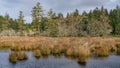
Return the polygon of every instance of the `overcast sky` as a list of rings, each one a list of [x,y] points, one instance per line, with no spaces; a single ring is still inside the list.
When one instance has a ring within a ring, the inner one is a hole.
[[[90,9],[94,9],[96,7],[101,7],[102,5],[106,8],[110,10],[111,9],[115,8],[117,6],[115,5],[120,5],[120,0],[0,0],[0,15],[5,15],[5,13],[9,13],[10,17],[15,18],[13,19],[18,18],[19,12],[20,10],[23,11],[25,18],[26,22],[31,22],[31,11],[33,7],[34,6],[35,6],[37,2],[40,2],[42,7],[43,7],[43,10],[45,10],[45,14],[51,7],[56,13],[62,12],[64,15],[68,12],[72,12],[76,9],[78,9],[80,12],[81,14],[83,11],[84,10],[89,11]]]

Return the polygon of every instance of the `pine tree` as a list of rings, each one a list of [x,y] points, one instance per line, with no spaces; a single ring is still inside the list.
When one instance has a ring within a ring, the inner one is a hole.
[[[19,17],[17,21],[18,23],[18,28],[21,33],[24,29],[24,16],[22,11],[19,12]]]
[[[34,32],[35,30],[35,33],[41,34],[39,33],[43,30],[41,29],[42,23],[41,25],[43,16],[43,11],[42,7],[39,2],[36,4],[37,5],[33,7],[32,12],[32,28]]]
[[[48,36],[57,36],[58,32],[56,19],[56,16],[53,10],[51,8],[48,13],[48,17],[47,30]]]
[[[111,10],[109,16],[111,23],[110,24],[112,27],[112,34],[115,35],[119,35],[120,31],[119,33],[118,28],[120,21],[120,8],[117,4],[116,9]]]
[[[4,17],[4,21],[2,27],[3,25],[3,30],[7,30],[8,29],[9,21],[9,14],[7,12]]]

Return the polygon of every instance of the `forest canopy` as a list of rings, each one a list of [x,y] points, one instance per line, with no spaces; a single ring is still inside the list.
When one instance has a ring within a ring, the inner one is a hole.
[[[85,11],[81,14],[80,14],[78,9],[74,9],[76,10],[70,13],[66,13],[68,14],[65,16],[61,12],[57,14],[50,8],[50,9],[47,14],[48,15],[44,15],[44,13],[43,8],[39,2],[34,6],[33,7],[31,11],[32,21],[31,23],[25,23],[24,16],[22,11],[19,12],[19,16],[18,19],[14,19],[10,18],[9,14],[7,12],[3,17],[1,14],[0,19],[0,36],[42,36],[59,37],[73,37],[90,36],[119,36],[120,34],[120,6],[117,5],[115,9],[111,9],[109,12],[106,8],[105,9],[102,5],[101,8],[96,7],[95,9],[91,10],[88,12]]]

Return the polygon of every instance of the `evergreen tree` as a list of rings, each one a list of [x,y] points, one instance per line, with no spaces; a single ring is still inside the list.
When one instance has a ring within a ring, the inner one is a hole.
[[[53,10],[51,8],[48,13],[48,19],[47,28],[48,26],[47,30],[48,36],[57,36],[58,32],[56,19],[56,16]]]
[[[4,21],[2,27],[3,25],[3,30],[7,30],[8,29],[9,21],[9,14],[7,12],[4,17]]]
[[[19,12],[19,17],[17,23],[18,21],[18,28],[20,31],[21,33],[24,29],[24,16],[22,11]]]
[[[40,33],[42,30],[41,26],[44,26],[40,23],[42,23],[43,14],[43,10],[42,7],[39,2],[36,4],[37,5],[33,7],[32,12],[32,28],[34,32],[35,30],[35,33],[41,34]]]
[[[48,15],[44,15],[43,12],[43,10],[41,4],[38,2],[32,9],[31,13],[32,17],[32,22],[30,23],[25,23],[24,20],[24,16],[22,11],[19,12],[19,16],[18,19],[14,19],[10,18],[9,14],[6,13],[5,16],[0,16],[0,35],[7,35],[11,34],[16,35],[32,35],[37,36],[35,35],[42,36],[54,36],[52,37],[59,36],[61,37],[66,36],[99,36],[109,36],[110,34],[115,35],[120,35],[120,6],[117,5],[115,9],[112,9],[108,14],[108,10],[102,6],[100,9],[96,7],[94,10],[90,10],[90,12],[86,12],[85,10],[82,14],[79,14],[79,10],[77,8],[74,12],[70,13],[67,13],[67,14],[65,17],[61,12],[56,15],[56,14],[51,8],[48,12]],[[17,33],[10,33],[10,31],[14,31]]]
[[[118,26],[120,22],[120,8],[117,4],[116,9],[111,10],[109,16],[111,23],[110,24],[112,27],[112,34],[115,35],[119,35],[120,32],[118,30]]]

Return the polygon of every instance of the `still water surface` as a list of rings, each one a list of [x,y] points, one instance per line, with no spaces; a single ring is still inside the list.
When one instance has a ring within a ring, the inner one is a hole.
[[[86,65],[82,65],[73,60],[68,59],[63,56],[64,57],[57,58],[53,56],[50,56],[46,58],[43,58],[43,57],[39,59],[35,59],[32,53],[30,51],[28,54],[29,57],[28,60],[23,61],[19,61],[15,64],[10,63],[8,59],[9,55],[9,52],[4,51],[0,51],[0,68],[120,68],[120,56],[112,55],[111,55],[108,57],[100,59],[102,58],[89,58],[87,61]]]

